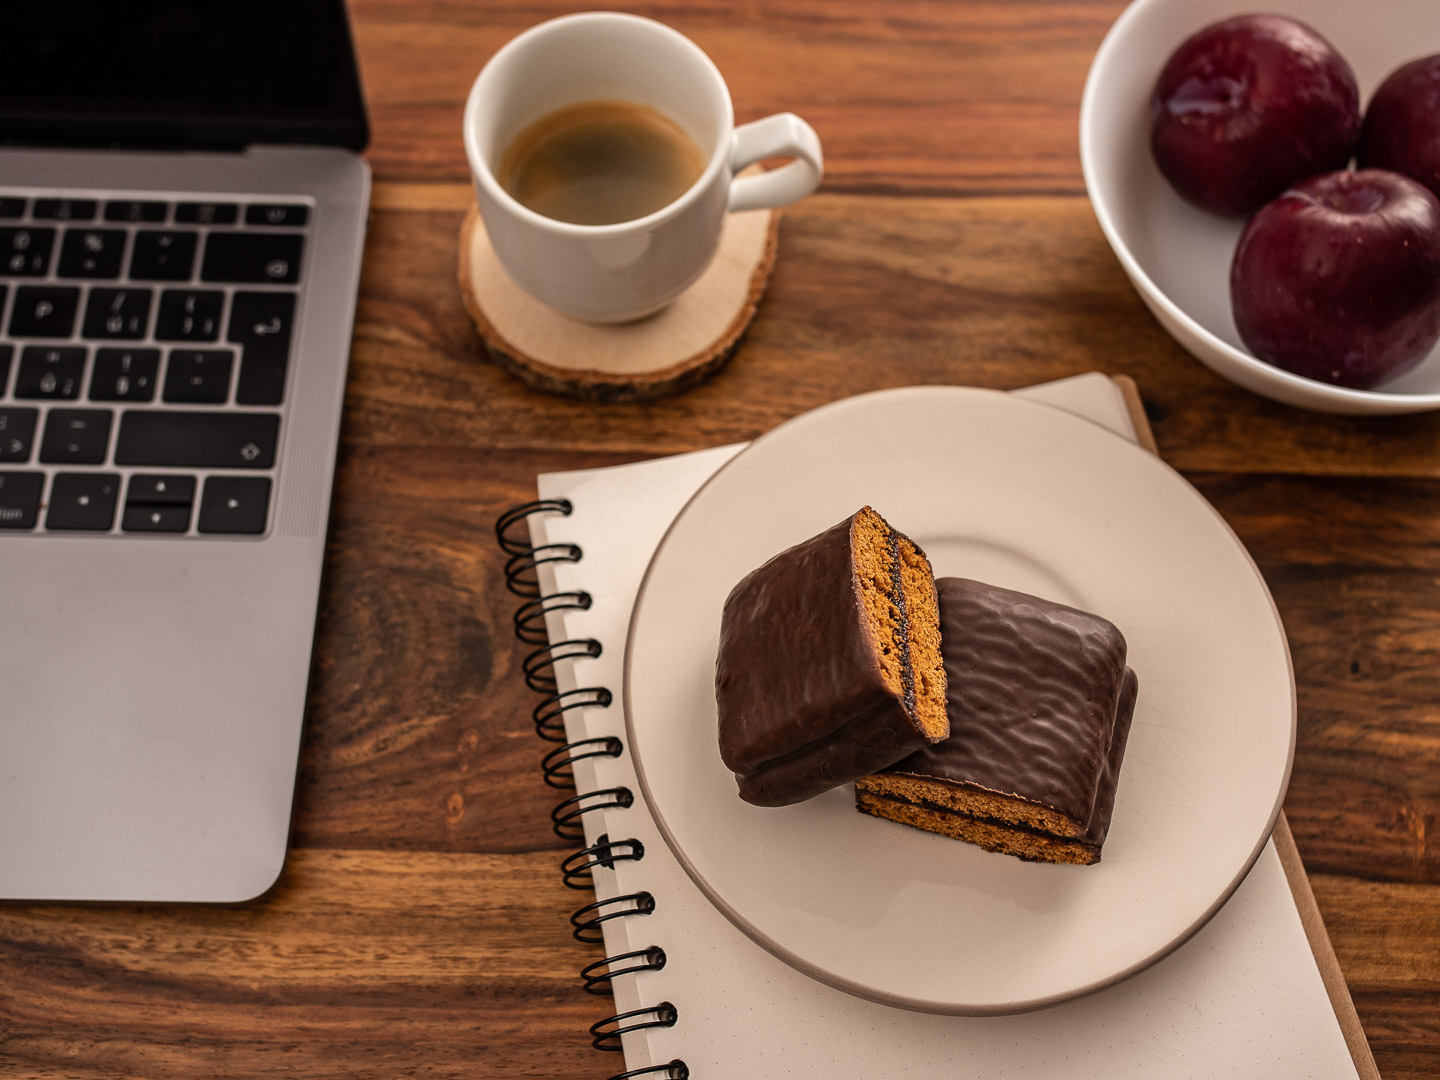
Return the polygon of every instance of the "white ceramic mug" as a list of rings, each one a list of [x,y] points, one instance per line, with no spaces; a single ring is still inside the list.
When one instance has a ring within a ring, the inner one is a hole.
[[[664,308],[700,275],[715,255],[726,213],[782,206],[810,194],[824,173],[821,146],[815,131],[797,116],[785,112],[735,128],[729,90],[713,61],[689,39],[659,22],[628,14],[593,12],[558,18],[532,27],[503,46],[482,69],[469,94],[464,119],[464,139],[478,202],[492,245],[506,271],[521,288],[548,305],[583,321],[609,323],[635,320]],[[600,226],[572,224],[548,218],[525,207],[500,186],[495,169],[511,139],[529,124],[562,107],[592,100],[620,100],[649,105],[678,123],[704,152],[707,163],[699,179],[679,198],[654,213],[626,222]],[[743,168],[768,157],[794,157],[791,163],[758,176],[735,178]]]

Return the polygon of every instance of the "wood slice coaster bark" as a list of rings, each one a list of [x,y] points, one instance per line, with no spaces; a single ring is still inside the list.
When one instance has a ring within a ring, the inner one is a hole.
[[[564,316],[524,292],[506,275],[495,254],[477,209],[472,205],[461,229],[458,277],[464,303],[492,360],[534,388],[557,394],[604,402],[640,401],[682,392],[718,371],[732,355],[753,318],[776,259],[779,211],[767,210],[728,214],[717,254],[702,276],[665,310],[636,322],[618,325],[592,325]]]

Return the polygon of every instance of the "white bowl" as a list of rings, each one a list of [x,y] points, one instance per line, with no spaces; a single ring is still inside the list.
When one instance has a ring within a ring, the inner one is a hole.
[[[1353,67],[1360,86],[1362,107],[1380,81],[1404,62],[1440,51],[1440,0],[1213,0],[1136,0],[1112,26],[1092,63],[1082,100],[1080,130],[1081,158],[1086,187],[1100,225],[1136,290],[1159,321],[1188,352],[1219,374],[1256,393],[1284,403],[1321,412],[1352,414],[1395,414],[1440,409],[1440,346],[1413,370],[1373,390],[1357,390],[1333,386],[1297,376],[1256,359],[1244,348],[1233,320],[1229,296],[1229,267],[1244,221],[1219,218],[1184,203],[1159,172],[1149,150],[1149,100],[1160,69],[1177,46],[1200,28],[1233,15],[1256,12],[1285,14],[1308,24],[1325,36]]]

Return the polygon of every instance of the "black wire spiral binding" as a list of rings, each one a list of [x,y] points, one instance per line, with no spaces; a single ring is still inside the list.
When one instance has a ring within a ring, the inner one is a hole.
[[[505,564],[504,571],[510,591],[518,596],[536,598],[541,596],[539,580],[535,570],[541,565],[554,562],[579,562],[584,554],[578,545],[565,543],[539,545],[523,553],[512,556]]]
[[[573,506],[569,499],[552,500],[538,500],[515,506],[500,516],[495,525],[495,532],[499,546],[507,553],[513,555],[531,550],[532,545],[523,540],[517,540],[509,535],[511,529],[516,525],[526,520],[531,514],[539,512],[553,512],[568,517],[573,511]]]
[[[633,793],[627,787],[614,787],[587,792],[570,797],[557,804],[551,811],[552,829],[563,840],[584,840],[584,830],[580,820],[584,814],[595,810],[614,809],[626,809],[633,805],[634,799]],[[589,800],[601,800],[596,802],[586,802]]]
[[[648,915],[654,912],[656,906],[655,897],[646,890],[595,901],[581,907],[571,914],[572,936],[578,941],[589,944],[603,944],[603,932],[600,928],[603,923],[619,918]],[[634,906],[621,907],[622,903]]]
[[[664,950],[655,945],[648,948],[606,957],[583,968],[580,974],[584,982],[583,991],[594,994],[606,994],[611,992],[611,980],[621,975],[661,969],[665,966],[666,958]],[[628,966],[622,966],[628,961],[634,961]]]
[[[522,671],[527,685],[534,691],[542,694],[556,692],[557,686],[552,667],[559,661],[581,657],[598,658],[602,652],[602,644],[593,638],[567,640],[543,646],[526,656],[522,662]]]
[[[662,1065],[654,1065],[611,1075],[607,1080],[631,1080],[638,1077],[649,1076],[663,1077],[667,1080],[689,1080],[689,1070],[685,1062],[677,1059]]]
[[[592,1045],[596,1050],[618,1052],[623,1050],[621,1035],[636,1031],[653,1028],[674,1026],[678,1019],[678,1012],[673,1004],[667,1001],[650,1007],[633,1010],[608,1017],[592,1025],[589,1030],[592,1037]],[[636,1019],[651,1014],[653,1019],[644,1022]]]
[[[618,758],[623,751],[623,745],[619,737],[607,736],[567,742],[546,754],[542,760],[543,779],[548,786],[564,789],[575,789],[573,769],[574,762],[593,757],[607,757]]]
[[[596,844],[579,850],[566,857],[561,864],[563,883],[570,888],[580,890],[593,888],[593,868],[598,867],[613,869],[614,862],[627,861],[638,861],[644,857],[644,845],[637,839],[610,841],[606,834],[601,834]]]
[[[538,704],[532,714],[537,735],[548,741],[562,743],[566,741],[563,715],[568,709],[589,707],[608,708],[613,702],[613,696],[607,688],[581,688],[570,691],[552,693]]]
[[[585,590],[563,592],[537,597],[528,601],[517,609],[513,617],[515,637],[527,643],[539,645],[548,642],[545,617],[550,612],[564,610],[589,610],[593,602],[592,596]]]
[[[580,546],[569,543],[530,544],[519,528],[532,513],[546,512],[569,516],[574,510],[569,499],[542,499],[511,508],[495,522],[497,544],[509,557],[503,567],[508,590],[526,600],[513,614],[514,633],[519,640],[539,647],[521,661],[526,685],[543,697],[532,713],[536,734],[547,741],[561,744],[542,758],[542,776],[550,787],[575,789],[574,763],[589,757],[619,757],[624,750],[622,741],[614,736],[567,741],[564,713],[574,708],[608,708],[613,702],[613,693],[602,686],[560,691],[553,671],[558,660],[601,656],[602,644],[595,639],[573,639],[549,644],[546,617],[552,612],[590,609],[594,598],[582,589],[543,595],[537,568],[549,562],[578,562],[584,557]],[[637,838],[612,841],[602,833],[595,844],[573,852],[561,862],[563,884],[577,891],[593,887],[593,868],[643,859],[644,846]],[[614,919],[650,915],[657,907],[653,894],[642,891],[588,903],[571,914],[572,934],[578,941],[603,945],[603,924]],[[563,839],[584,843],[583,815],[594,810],[621,809],[633,806],[634,796],[628,787],[613,787],[574,795],[557,804],[551,813],[553,831]],[[669,1001],[605,1018],[591,1026],[592,1045],[598,1050],[621,1051],[623,1034],[650,1028],[674,1026],[679,1013]],[[606,994],[616,976],[663,968],[666,962],[664,950],[654,946],[602,959],[581,969],[582,989],[593,994]],[[649,1077],[688,1080],[689,1068],[678,1059],[613,1075],[609,1080]]]

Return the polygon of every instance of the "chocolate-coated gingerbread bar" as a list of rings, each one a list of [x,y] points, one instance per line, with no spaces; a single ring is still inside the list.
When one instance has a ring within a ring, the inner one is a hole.
[[[856,784],[858,809],[1028,859],[1081,863],[1097,862],[1109,826],[1117,782],[1139,684],[1126,662],[1126,643],[1119,629],[1103,618],[1061,604],[967,579],[941,578],[938,585],[951,736]]]
[[[733,589],[724,606],[716,671],[720,753],[727,767],[735,773],[742,799],[758,805],[777,806],[798,802],[887,766],[946,735],[945,682],[933,572],[923,552],[867,506],[836,526],[778,555],[748,575]]]

